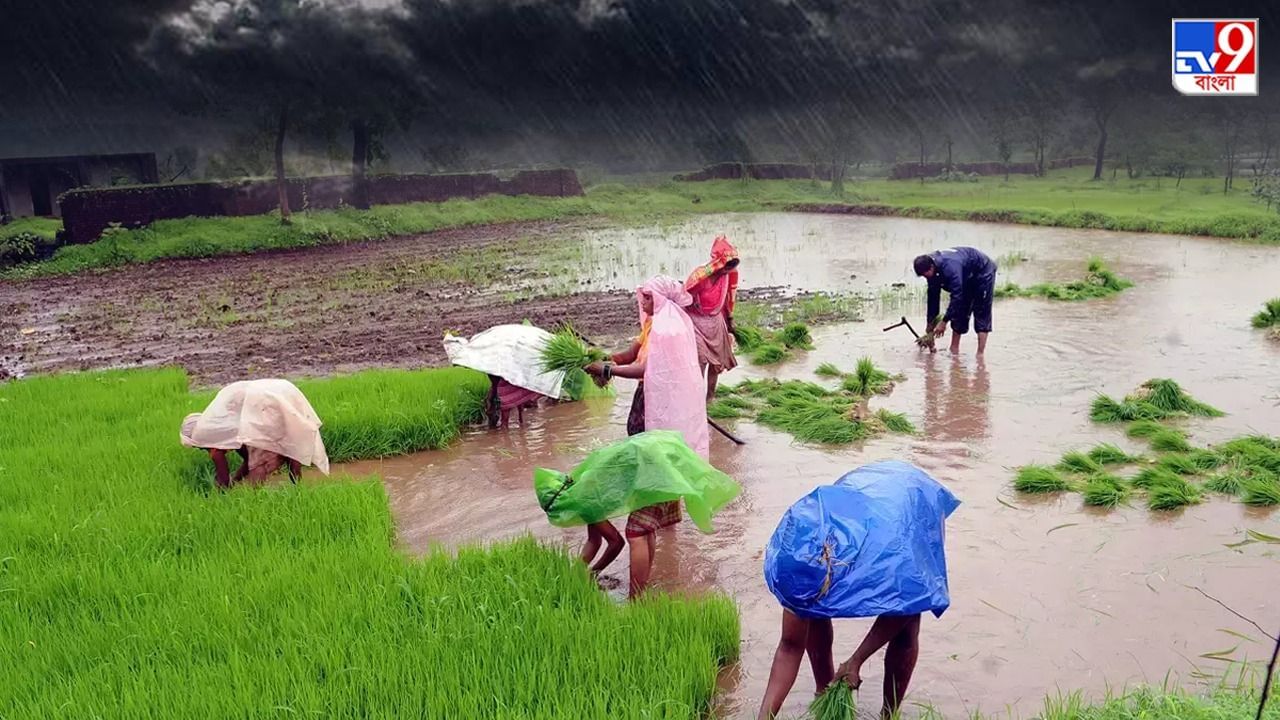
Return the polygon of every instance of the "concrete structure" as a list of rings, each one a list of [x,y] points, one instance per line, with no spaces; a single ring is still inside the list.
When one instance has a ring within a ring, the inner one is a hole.
[[[157,162],[154,153],[134,153],[127,154],[18,158],[0,159],[0,217],[50,216],[59,218],[61,214],[58,198],[62,193],[78,187],[146,184],[158,182]]]

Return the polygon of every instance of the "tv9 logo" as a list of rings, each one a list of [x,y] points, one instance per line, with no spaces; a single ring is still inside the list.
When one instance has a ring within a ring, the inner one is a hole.
[[[1184,95],[1258,95],[1258,19],[1249,19],[1173,19],[1172,24],[1172,38],[1173,52],[1172,80],[1174,88]]]

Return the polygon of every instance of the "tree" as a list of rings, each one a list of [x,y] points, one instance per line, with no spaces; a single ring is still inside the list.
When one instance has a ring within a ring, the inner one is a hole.
[[[1220,106],[1212,112],[1213,121],[1219,132],[1219,141],[1224,164],[1223,193],[1227,194],[1233,187],[1239,146],[1243,132],[1244,122],[1237,109],[1229,106]]]
[[[1110,67],[1101,65],[1087,68],[1079,74],[1083,82],[1082,94],[1085,107],[1097,133],[1097,140],[1095,148],[1095,165],[1093,180],[1101,180],[1107,148],[1109,123],[1120,104],[1123,89],[1117,75],[1126,70],[1118,64]]]
[[[175,148],[160,162],[158,170],[162,183],[172,183],[184,176],[190,176],[195,169],[199,153],[195,147],[184,145]]]
[[[1003,165],[1005,181],[1009,181],[1009,165],[1013,152],[1013,140],[1012,123],[1010,119],[1010,113],[1003,109],[998,109],[995,117],[990,126],[991,135],[995,150]]]
[[[1040,88],[1041,95],[1032,100],[1022,120],[1030,147],[1034,156],[1037,176],[1044,177],[1046,170],[1046,157],[1048,149],[1057,134],[1059,107],[1059,100],[1055,94],[1048,93],[1044,88]]]

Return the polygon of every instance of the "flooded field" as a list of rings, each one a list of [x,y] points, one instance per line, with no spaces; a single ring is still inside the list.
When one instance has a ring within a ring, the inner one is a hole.
[[[909,699],[960,717],[972,711],[1034,713],[1045,694],[1081,688],[1096,696],[1125,684],[1162,682],[1169,672],[1185,685],[1217,676],[1234,660],[1259,660],[1269,650],[1258,630],[1205,597],[1196,587],[1262,623],[1275,622],[1280,546],[1258,543],[1233,548],[1248,528],[1280,536],[1280,516],[1216,497],[1180,512],[1153,513],[1141,506],[1101,512],[1084,509],[1077,494],[1041,500],[1010,491],[1011,468],[1105,441],[1138,450],[1119,430],[1090,423],[1087,405],[1099,391],[1121,396],[1149,377],[1174,377],[1193,395],[1230,413],[1226,418],[1189,422],[1192,441],[1202,445],[1246,433],[1280,434],[1280,346],[1249,328],[1248,318],[1276,289],[1280,250],[1180,237],[840,216],[760,215],[702,218],[671,227],[593,234],[583,257],[589,291],[627,288],[656,271],[681,275],[703,259],[713,234],[725,231],[740,246],[744,286],[865,292],[874,297],[864,322],[815,329],[815,348],[769,373],[808,380],[823,361],[850,369],[861,355],[908,378],[889,396],[871,404],[907,413],[921,431],[914,437],[893,436],[836,450],[810,447],[751,423],[738,422],[743,448],[713,435],[712,462],[742,482],[744,494],[719,517],[715,535],[701,536],[687,521],[659,541],[655,580],[669,591],[722,590],[742,609],[742,662],[725,676],[721,711],[726,718],[754,716],[778,633],[780,607],[763,586],[763,547],[785,507],[810,490],[867,461],[894,457],[920,464],[949,486],[964,503],[949,522],[948,551],[953,606],[942,618],[924,621],[920,662]],[[569,468],[591,449],[624,436],[625,414],[633,387],[619,383],[617,399],[545,408],[528,415],[526,428],[473,433],[446,451],[347,466],[353,472],[379,472],[385,478],[402,541],[409,550],[530,534],[576,545],[583,532],[550,529],[530,490],[533,467]],[[961,357],[918,353],[905,329],[879,330],[905,313],[916,323],[925,311],[909,262],[916,253],[950,245],[977,245],[995,256],[1028,258],[1001,271],[1001,281],[1076,280],[1093,254],[1138,285],[1111,300],[1071,304],[1029,300],[998,301],[988,358],[976,361],[968,338]],[[837,660],[851,652],[869,623],[852,619],[835,624]],[[864,667],[863,706],[878,707],[879,666]],[[785,711],[799,713],[807,699],[806,667]],[[762,374],[746,366],[728,376],[730,381]],[[625,554],[607,574],[626,578]],[[904,291],[880,293],[894,283],[907,283]]]

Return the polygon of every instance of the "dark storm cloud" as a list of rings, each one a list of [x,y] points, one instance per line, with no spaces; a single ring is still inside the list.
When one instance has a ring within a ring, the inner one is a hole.
[[[1026,102],[1050,91],[1070,96],[1074,85],[1102,74],[1121,76],[1139,93],[1168,94],[1169,17],[1213,14],[1263,15],[1262,39],[1280,17],[1274,4],[1161,2],[1154,0],[1063,2],[1056,0],[560,0],[148,0],[125,2],[86,0],[0,0],[0,61],[6,73],[0,118],[39,115],[93,122],[95,107],[126,103],[138,113],[254,113],[284,93],[325,106],[386,106],[441,134],[608,136],[650,137],[655,142],[686,125],[731,127],[764,117],[783,127],[822,126],[834,107],[866,119],[914,115],[976,128],[985,109],[1008,100]]]

